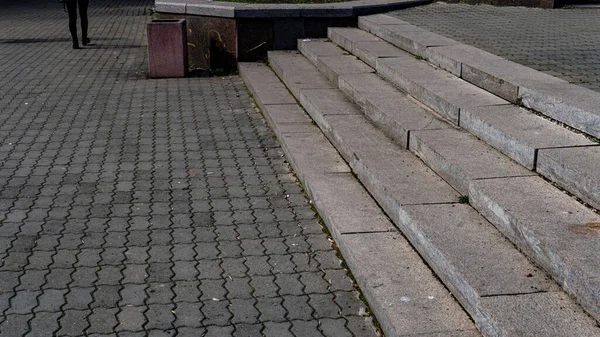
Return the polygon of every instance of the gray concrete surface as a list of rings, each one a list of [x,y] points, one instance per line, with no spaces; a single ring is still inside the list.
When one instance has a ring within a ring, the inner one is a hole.
[[[408,334],[435,334],[469,336],[479,335],[458,304],[426,266],[409,244],[397,231],[375,202],[351,173],[331,173],[315,171],[312,167],[299,167],[297,171],[314,202],[315,207],[319,210],[345,256],[347,262],[365,293],[387,336],[404,336]],[[313,161],[331,161],[333,146],[321,135],[315,142],[306,143],[302,133],[278,134],[292,163],[305,161],[306,151],[312,151]],[[289,53],[271,53],[271,62],[284,62],[285,58],[293,59]],[[305,94],[305,99],[316,97],[315,109],[319,108],[318,102],[325,102],[326,107],[330,106],[322,95],[315,96]],[[240,70],[244,77],[260,83],[260,79],[246,76],[246,70],[253,68],[242,63]],[[331,113],[318,120],[323,121],[328,117],[346,117],[353,119],[358,116]],[[285,145],[287,142],[304,143],[307,149]],[[303,89],[302,93],[318,92],[318,89]],[[255,97],[260,103],[261,97],[257,94]],[[282,106],[274,105],[274,110]],[[321,114],[321,109],[313,112]],[[293,84],[293,72],[290,77]]]
[[[513,161],[467,132],[451,129],[438,130],[414,131],[410,133],[410,151],[414,153],[463,195],[468,195],[469,182],[476,179],[482,179],[515,176],[536,175]]]
[[[598,275],[600,268],[598,260],[589,258],[600,246],[597,236],[600,220],[600,215],[585,207],[569,196],[554,187],[539,177],[516,177],[475,181],[471,183],[469,193],[471,204],[532,259],[550,273],[558,283],[580,303],[596,320],[600,315],[598,303]]]
[[[372,324],[359,314],[364,307],[288,164],[282,157],[282,151],[238,76],[155,80],[146,80],[144,31],[153,1],[92,1],[90,9],[90,35],[93,45],[81,50],[72,50],[65,14],[57,1],[6,0],[0,12],[0,244],[0,336],[278,336],[372,336]]]
[[[469,312],[485,335],[551,335],[562,336],[571,326],[580,335],[595,335],[599,333],[595,322],[558,290],[557,285],[547,279],[544,272],[538,269],[532,273],[521,273],[534,267],[496,230],[470,208],[468,212],[460,212],[460,206],[451,200],[443,201],[445,183],[426,178],[430,169],[420,162],[411,161],[414,157],[393,144],[363,117],[356,115],[326,114],[327,107],[320,107],[317,100],[311,104],[311,115],[330,141],[348,162],[357,176],[390,217],[453,292]],[[294,72],[285,69],[288,86],[294,86]],[[568,268],[578,268],[577,257],[566,262]],[[490,265],[489,260],[494,260],[494,272],[485,273],[485,267]],[[508,200],[514,199],[510,191],[503,191],[501,196]],[[342,75],[342,84],[344,76],[370,77],[370,73],[358,75]],[[355,97],[359,87],[350,89],[350,97]],[[437,191],[438,195],[427,194],[432,187]],[[556,312],[555,307],[570,308],[562,312]],[[472,235],[473,238],[462,244],[458,242]],[[506,283],[498,282],[498,277],[507,277]],[[478,180],[484,182],[500,180],[494,178]],[[446,223],[454,229],[450,233],[445,227]],[[311,73],[316,77],[320,76],[315,68]],[[521,304],[525,300],[532,301],[526,305]],[[593,230],[593,223],[585,229]],[[523,286],[521,290],[510,288]],[[524,316],[521,320],[513,319],[520,316]],[[520,172],[529,173],[521,167]],[[523,298],[530,293],[536,295]],[[502,310],[513,310],[509,314]],[[503,268],[504,272],[494,273]],[[442,207],[450,207],[443,212]],[[520,205],[528,204],[521,200]],[[477,261],[481,257],[485,262]],[[497,275],[486,279],[491,274]]]
[[[546,119],[542,118],[514,105],[498,105],[469,110],[464,110],[461,115],[461,126],[473,134],[527,168],[532,170],[536,168],[537,150],[544,148],[552,148],[596,145],[595,143],[580,134],[575,133]]]
[[[545,9],[514,7],[499,7],[483,5],[449,4],[438,3],[392,12],[391,15],[413,24],[427,29],[442,35],[506,58],[513,61],[596,91],[600,91],[600,19],[600,8],[579,8]]]
[[[449,128],[448,124],[442,121],[429,110],[376,75],[372,74],[341,75],[339,81],[340,89],[359,105],[361,105],[365,115],[389,137],[405,148],[409,145],[409,132],[416,130],[428,130]]]
[[[596,208],[600,210],[600,170],[598,170],[598,164],[600,161],[600,147],[595,146],[591,147],[572,148],[556,149],[543,149],[538,152],[537,170],[540,174],[557,183],[567,190],[573,193],[586,202]]]

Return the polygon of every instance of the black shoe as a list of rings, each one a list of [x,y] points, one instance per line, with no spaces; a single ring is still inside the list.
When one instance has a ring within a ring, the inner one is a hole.
[[[78,43],[73,43],[73,49],[81,49]]]
[[[89,44],[91,42],[89,38],[82,38],[82,44],[85,46]]]

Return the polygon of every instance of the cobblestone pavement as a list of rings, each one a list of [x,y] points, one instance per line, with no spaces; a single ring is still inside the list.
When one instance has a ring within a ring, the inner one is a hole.
[[[497,7],[486,5],[476,5],[435,3],[430,5],[397,11],[390,13],[399,18],[451,38],[493,53],[538,70],[600,92],[600,7],[587,8],[542,9],[518,7]]]
[[[224,336],[375,336],[370,319],[360,316],[364,306],[289,167],[274,137],[255,107],[239,77],[148,80],[144,79],[144,25],[149,19],[150,0],[92,0],[90,36],[95,45],[84,50],[71,50],[65,15],[56,1],[6,0],[0,13],[0,224],[0,336],[8,336]]]

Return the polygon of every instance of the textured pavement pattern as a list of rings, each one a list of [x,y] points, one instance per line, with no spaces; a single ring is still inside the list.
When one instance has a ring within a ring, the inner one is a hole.
[[[436,3],[429,5],[392,12],[394,16],[450,38],[463,42],[524,65],[596,91],[600,91],[600,7],[587,8],[542,9],[518,7],[497,7],[486,5],[476,5]]]
[[[55,1],[7,0],[0,12],[0,215],[0,336],[280,336],[375,336],[370,320],[360,315],[364,306],[283,156],[280,148],[238,77],[146,80],[144,30],[152,0],[92,1],[90,37],[96,45],[80,51],[71,49],[65,13]]]

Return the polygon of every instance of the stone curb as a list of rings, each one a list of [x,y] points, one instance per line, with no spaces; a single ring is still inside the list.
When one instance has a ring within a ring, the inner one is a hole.
[[[431,3],[433,0],[363,0],[323,4],[251,4],[235,2],[227,2],[195,0],[172,0],[168,1],[155,1],[155,11],[162,13],[183,14],[230,18],[268,18],[291,17],[354,17],[378,13]]]
[[[314,204],[333,236],[358,283],[387,336],[421,335],[458,336],[480,336],[475,327],[458,304],[366,191],[353,174],[346,172],[338,173],[303,164],[309,156],[314,163],[341,160],[338,153],[317,127],[304,121],[311,119],[296,103],[290,110],[289,105],[264,103],[275,99],[267,93],[282,92],[283,84],[272,81],[276,77],[266,65],[250,63],[240,63],[240,73],[279,139],[286,155]],[[286,92],[275,101],[286,101]],[[294,129],[287,129],[287,125],[295,125]],[[303,135],[310,135],[311,140]]]

